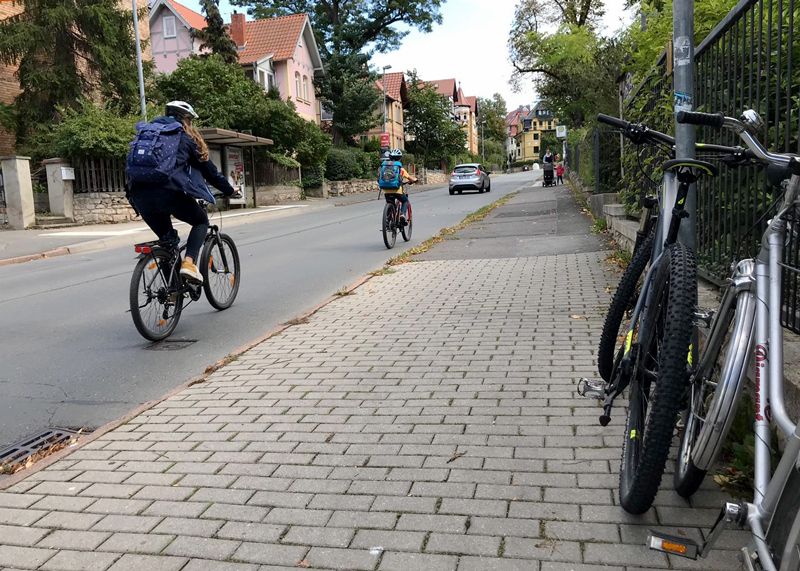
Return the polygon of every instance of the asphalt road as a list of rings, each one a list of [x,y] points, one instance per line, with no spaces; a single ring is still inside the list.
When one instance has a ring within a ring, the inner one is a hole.
[[[121,416],[143,402],[157,398],[237,348],[313,306],[367,272],[381,267],[388,258],[421,242],[470,213],[508,193],[533,183],[532,172],[494,177],[491,193],[449,196],[445,187],[411,196],[415,214],[413,240],[406,245],[398,236],[398,244],[392,252],[384,248],[379,230],[382,201],[371,200],[336,207],[333,200],[319,206],[227,221],[223,229],[235,238],[242,260],[242,280],[238,297],[231,309],[217,313],[203,300],[186,308],[171,339],[192,341],[179,350],[155,350],[135,330],[128,311],[128,289],[135,258],[130,246],[0,267],[0,449],[49,427],[94,428]]]

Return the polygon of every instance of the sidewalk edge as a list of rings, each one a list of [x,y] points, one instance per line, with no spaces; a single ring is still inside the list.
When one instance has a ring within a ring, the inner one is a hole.
[[[8,476],[0,476],[0,491],[6,490],[89,444],[167,399],[192,386],[206,382],[209,376],[236,358],[265,341],[280,334],[291,327],[296,326],[294,322],[306,320],[328,305],[339,299],[342,294],[333,294],[315,306],[282,324],[278,325],[259,337],[235,349],[205,369],[203,373],[199,374],[180,384],[159,397],[141,404],[122,416],[103,425],[84,437],[79,438],[75,444],[59,451],[37,462],[29,468]],[[343,288],[343,291],[352,292],[371,280],[374,276],[368,273]]]

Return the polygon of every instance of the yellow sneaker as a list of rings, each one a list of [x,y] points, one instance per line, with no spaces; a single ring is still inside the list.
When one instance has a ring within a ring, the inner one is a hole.
[[[183,260],[181,265],[180,274],[186,278],[190,280],[198,283],[202,283],[203,279],[202,275],[195,264],[187,260]]]

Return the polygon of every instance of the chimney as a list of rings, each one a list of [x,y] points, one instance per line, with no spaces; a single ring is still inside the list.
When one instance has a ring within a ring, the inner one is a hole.
[[[241,14],[236,11],[235,10],[231,17],[230,36],[238,48],[245,46],[245,22],[246,18],[245,14]]]

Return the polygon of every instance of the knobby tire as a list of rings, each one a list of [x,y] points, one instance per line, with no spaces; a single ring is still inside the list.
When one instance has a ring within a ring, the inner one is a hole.
[[[642,514],[651,507],[659,488],[669,453],[678,414],[685,393],[688,373],[687,361],[692,337],[694,311],[697,298],[696,266],[693,253],[683,245],[673,244],[667,249],[659,262],[652,285],[653,291],[652,302],[643,312],[640,330],[640,340],[645,336],[632,375],[628,411],[620,472],[620,503],[625,510],[633,514]],[[644,373],[645,366],[656,367],[655,378]]]
[[[605,319],[598,349],[598,370],[601,376],[605,381],[610,382],[614,365],[617,348],[619,344],[617,340],[621,324],[626,314],[636,303],[640,286],[640,279],[651,258],[655,231],[653,229],[636,250],[617,287]]]
[[[241,268],[239,254],[233,239],[228,235],[220,233],[218,237],[219,242],[213,238],[206,240],[200,257],[200,268],[203,279],[203,288],[207,299],[212,307],[218,310],[228,309],[233,303],[239,291]],[[225,249],[225,261],[221,257],[220,246]],[[224,261],[228,264],[226,270]]]
[[[183,295],[174,293],[169,294],[167,290],[179,288],[180,280],[177,270],[177,266],[170,265],[170,255],[166,252],[155,252],[140,258],[134,269],[131,279],[129,294],[129,301],[132,318],[137,331],[145,338],[153,342],[160,341],[170,336],[177,326],[179,321],[183,304]],[[148,303],[140,307],[140,293],[145,295],[145,287],[149,287],[153,296]],[[160,302],[158,298],[159,291],[164,296],[172,297],[173,304],[170,309],[169,301],[166,306],[167,316],[164,317],[165,305]],[[151,327],[143,314],[155,310],[157,319],[154,325],[159,327]]]
[[[384,207],[382,222],[382,234],[384,243],[387,249],[392,249],[396,243],[397,229],[394,223],[395,215],[395,204],[387,202]]]

